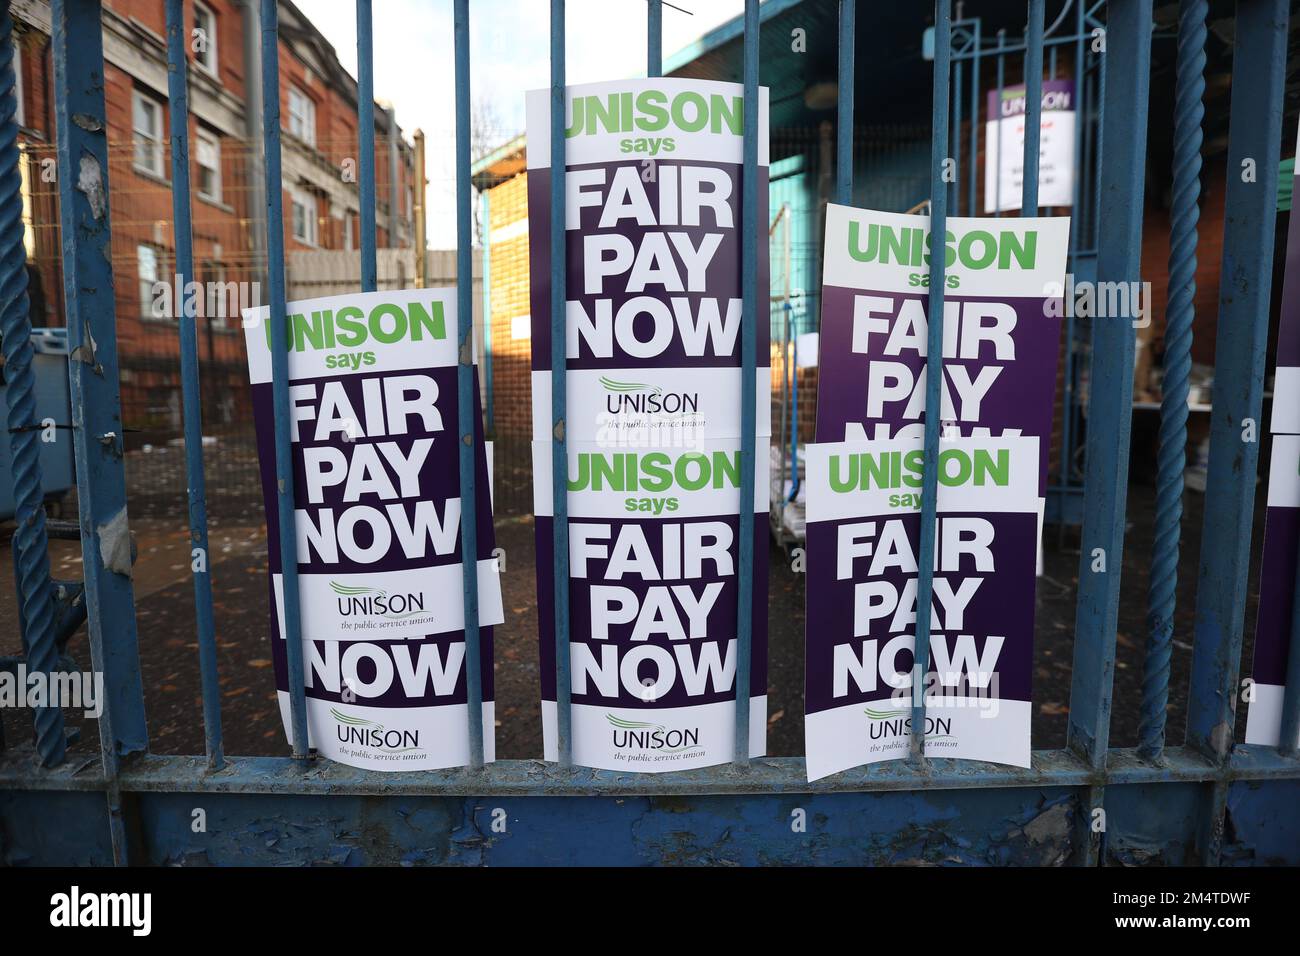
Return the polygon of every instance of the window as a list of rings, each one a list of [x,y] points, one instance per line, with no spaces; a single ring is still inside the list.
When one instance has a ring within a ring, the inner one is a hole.
[[[302,243],[313,246],[317,245],[317,228],[316,205],[314,198],[311,194],[295,189],[290,189],[291,222],[292,236]]]
[[[220,142],[216,136],[200,129],[197,138],[198,185],[199,194],[204,198],[219,202],[222,196]]]
[[[194,16],[194,31],[192,35],[192,46],[195,51],[195,59],[198,65],[215,78],[218,74],[217,43],[218,38],[216,17],[212,10],[203,3],[196,2]]]
[[[164,176],[163,159],[163,121],[161,104],[139,91],[133,93],[133,126],[135,150],[134,163],[137,168],[160,177]]]
[[[316,136],[315,104],[307,95],[294,87],[290,87],[288,95],[289,113],[289,132],[294,136],[310,146],[315,146]]]
[[[141,244],[137,246],[137,262],[139,297],[142,315],[147,318],[161,319],[168,317],[169,308],[164,296],[163,302],[156,302],[154,286],[161,278],[160,258],[158,250],[153,246]]]
[[[350,210],[344,213],[344,249],[348,251],[353,251],[355,242],[354,237],[353,214]]]

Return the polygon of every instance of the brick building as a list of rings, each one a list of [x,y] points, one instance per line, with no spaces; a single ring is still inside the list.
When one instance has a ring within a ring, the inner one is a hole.
[[[198,332],[205,429],[247,431],[250,414],[239,307],[260,303],[266,278],[264,165],[261,154],[261,96],[257,0],[194,0],[185,4],[189,52],[191,195],[195,277],[202,285]],[[130,447],[179,435],[181,410],[175,296],[167,296],[175,273],[164,0],[105,0],[103,14],[110,207],[123,409]],[[297,253],[359,248],[357,82],[342,68],[332,47],[291,1],[279,0],[284,232],[291,282]],[[34,326],[64,325],[55,152],[50,6],[46,0],[16,0],[13,6],[16,34],[20,137]],[[388,108],[375,108],[377,245],[410,248],[413,240],[414,154]]]

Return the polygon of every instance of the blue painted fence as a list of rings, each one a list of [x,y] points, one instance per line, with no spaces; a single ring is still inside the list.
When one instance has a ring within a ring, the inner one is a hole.
[[[1163,717],[1180,521],[1181,468],[1162,467],[1150,638],[1139,749],[1109,748],[1135,344],[1128,320],[1094,323],[1079,593],[1067,747],[1037,752],[1029,770],[913,756],[808,784],[801,758],[748,758],[747,694],[738,699],[736,762],[722,768],[643,777],[572,767],[570,758],[563,257],[552,255],[552,380],[559,762],[505,761],[436,773],[380,774],[313,760],[307,752],[295,566],[286,563],[286,614],[295,752],[288,758],[236,758],[223,753],[210,582],[204,561],[193,572],[207,754],[173,758],[148,754],[130,572],[111,264],[100,2],[52,0],[58,158],[80,526],[90,649],[108,690],[97,766],[67,762],[61,712],[51,707],[34,712],[35,743],[0,752],[0,858],[9,863],[296,863],[963,862],[975,864],[1139,862],[1300,863],[1300,762],[1292,749],[1233,746],[1258,446],[1241,440],[1242,422],[1261,417],[1288,12],[1287,0],[1237,0],[1228,169],[1250,156],[1259,166],[1250,185],[1229,174],[1211,453],[1197,597],[1187,739],[1167,746]],[[1153,0],[1075,1],[1076,80],[1091,70],[1104,144],[1096,188],[1098,280],[1139,279]],[[56,667],[50,578],[30,389],[30,353],[19,205],[11,23],[7,1],[0,12],[0,322],[9,381],[9,436],[18,477],[16,552],[27,666],[49,672]],[[1171,330],[1190,328],[1189,276],[1194,275],[1206,3],[1184,0],[1179,28],[1173,228]],[[962,62],[970,61],[970,110],[978,116],[979,21],[952,22],[951,0],[935,3],[931,210],[936,229],[959,201],[959,187],[942,179],[944,160],[961,153]],[[469,0],[454,0],[461,437],[472,435]],[[276,2],[260,8],[270,301],[273,335],[286,335]],[[183,0],[166,0],[177,270],[192,278],[186,57]],[[357,0],[363,289],[375,288],[372,13],[370,0]],[[191,542],[197,557],[207,548],[201,415],[192,313],[179,322]],[[746,0],[744,19],[745,130],[743,216],[767,220],[756,197],[758,40],[766,14],[790,4]],[[1037,119],[1044,47],[1055,53],[1041,0],[1028,0],[1024,54],[1029,82],[1024,215],[1037,211]],[[744,501],[753,493],[756,326],[769,307],[754,300],[755,231],[744,229]],[[836,197],[851,197],[855,0],[841,0]],[[927,419],[918,634],[928,634],[939,420]],[[552,169],[564,166],[564,0],[551,0]],[[464,563],[471,753],[482,753],[475,564]],[[752,540],[742,537],[738,686],[747,686],[750,660]],[[1162,412],[1161,464],[1183,460],[1185,438],[1175,389]],[[661,69],[661,2],[647,0],[649,75]],[[927,403],[939,403],[941,322],[930,323]],[[562,250],[565,177],[551,179],[551,249]],[[278,503],[283,550],[293,553],[293,482],[283,479]],[[275,426],[277,476],[290,477],[289,420],[281,414]],[[277,412],[286,410],[286,350],[273,349]],[[930,315],[942,316],[944,263],[931,264]],[[461,486],[473,514],[472,448],[461,442]],[[971,123],[968,177],[972,206],[979,129]],[[1285,711],[1297,720],[1300,680],[1291,681]],[[1084,62],[1085,36],[1105,49]],[[999,86],[1003,56],[1017,49],[998,37]],[[1167,362],[1183,363],[1186,349],[1177,344]],[[504,833],[488,825],[504,810]]]

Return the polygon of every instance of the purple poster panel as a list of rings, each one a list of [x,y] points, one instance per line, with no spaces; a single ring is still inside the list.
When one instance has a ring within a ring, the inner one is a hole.
[[[637,772],[660,772],[725,763],[733,759],[739,536],[752,534],[758,555],[766,550],[767,475],[762,454],[755,502],[740,502],[738,460],[741,431],[741,228],[753,228],[759,249],[756,433],[761,448],[770,434],[767,230],[767,90],[759,90],[759,220],[742,224],[743,88],[736,84],[657,77],[568,88],[566,113],[566,435],[569,447],[570,599],[574,762],[587,766]],[[550,170],[549,90],[530,92],[527,99],[534,466],[545,759],[556,759],[551,463]],[[751,731],[752,756],[766,752],[766,562],[755,561]]]
[[[1280,743],[1282,706],[1285,689],[1285,678],[1291,639],[1291,626],[1297,567],[1297,549],[1300,544],[1300,435],[1279,435],[1274,436],[1270,467],[1265,529],[1260,577],[1260,593],[1252,676],[1253,684],[1247,719],[1246,740],[1248,744],[1276,746]]]
[[[815,444],[808,447],[807,492],[806,750],[809,781],[860,765],[905,757],[911,747],[913,694],[922,695],[926,706],[924,750],[927,756],[973,759],[1025,767],[1030,766],[1031,682],[1035,575],[1037,440],[1018,438],[960,438],[945,442],[939,456],[939,483],[929,669],[917,686],[914,661],[923,451],[914,438]]]
[[[1300,216],[1295,205],[1300,196],[1294,187],[1300,185],[1300,166],[1293,187],[1293,207],[1288,232],[1283,293],[1280,305],[1278,349],[1274,382],[1271,430],[1274,435],[1261,569],[1260,600],[1253,664],[1254,700],[1250,702],[1247,724],[1247,743],[1274,746],[1279,744],[1286,665],[1291,645],[1291,611],[1296,579],[1297,546],[1300,541],[1300,350]],[[1296,150],[1300,154],[1300,132]]]
[[[949,218],[945,243],[946,275],[941,402],[943,436],[1029,436],[1039,439],[1039,498],[1045,491],[1059,349],[1069,218]],[[900,438],[923,439],[928,319],[929,218],[828,205],[816,432],[818,441]]]
[[[1280,305],[1279,332],[1271,431],[1276,434],[1300,434],[1300,216],[1299,212],[1300,194],[1295,188],[1300,185],[1300,166],[1296,168],[1297,175],[1293,182],[1293,202],[1288,233],[1283,292]],[[1296,153],[1300,153],[1300,133],[1298,133]]]
[[[698,449],[609,450],[593,443],[569,443],[570,642],[573,761],[582,766],[637,772],[664,772],[729,763],[734,757],[739,548],[740,534],[752,534],[756,554],[763,555],[767,540],[768,476],[761,462],[751,509],[741,509],[739,439],[704,441]],[[557,759],[550,444],[533,444],[543,721],[545,759]],[[765,755],[766,717],[767,561],[754,561],[750,733],[750,756]]]
[[[359,767],[391,771],[447,768],[469,763],[459,480],[455,290],[428,289],[347,295],[288,303],[289,350],[289,407],[281,411],[290,417],[301,617],[309,744],[325,757]],[[287,658],[284,643],[283,575],[279,539],[268,308],[245,311],[246,340],[268,529],[272,644],[279,701],[287,735],[291,735]],[[503,622],[483,440],[476,406],[477,532],[485,761],[493,757],[492,627]]]

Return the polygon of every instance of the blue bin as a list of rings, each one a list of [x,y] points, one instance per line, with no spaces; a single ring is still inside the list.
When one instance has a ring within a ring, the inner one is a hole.
[[[33,360],[35,400],[37,421],[52,419],[59,427],[55,429],[55,441],[41,444],[42,485],[46,501],[61,499],[74,484],[74,461],[70,423],[70,395],[68,373],[68,345],[66,328],[34,329],[31,338],[35,354]],[[10,435],[8,428],[7,384],[0,384],[0,419],[5,423],[0,441],[0,520],[12,518],[15,512]]]

